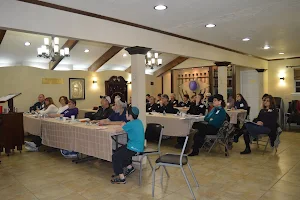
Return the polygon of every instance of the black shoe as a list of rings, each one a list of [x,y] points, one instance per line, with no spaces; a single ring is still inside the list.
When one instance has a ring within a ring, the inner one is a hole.
[[[126,177],[133,173],[135,170],[135,168],[133,167],[130,169],[126,168],[126,169],[124,173],[125,178]]]
[[[111,181],[112,184],[126,184],[126,179],[121,179],[118,177],[114,177],[116,178],[112,178]]]
[[[242,152],[239,153],[242,154],[250,154],[251,153],[251,149],[247,148]]]
[[[238,143],[239,137],[236,135],[234,135],[233,140],[233,142]]]
[[[178,143],[174,146],[176,149],[182,149],[183,147],[184,146]]]
[[[191,153],[187,156],[194,156],[199,155],[199,150],[197,150],[193,149],[192,153]]]

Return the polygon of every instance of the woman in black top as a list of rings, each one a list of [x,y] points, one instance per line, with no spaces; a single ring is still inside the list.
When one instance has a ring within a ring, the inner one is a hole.
[[[146,112],[156,112],[157,108],[158,110],[158,105],[159,104],[155,103],[155,98],[152,96],[150,96],[149,101],[150,102],[146,104]]]
[[[255,138],[256,138],[261,134],[268,134],[270,139],[271,145],[273,148],[277,132],[277,124],[278,112],[276,108],[274,98],[270,95],[263,99],[263,109],[261,109],[258,116],[253,122],[253,123],[249,122],[245,124],[246,130],[244,133],[244,137],[246,148],[241,154],[249,154],[251,153],[250,144],[250,135]]]
[[[189,107],[190,106],[189,95],[187,94],[186,93],[183,97],[183,101],[179,103],[178,107]]]
[[[242,94],[237,94],[236,98],[236,102],[234,104],[235,109],[242,109],[246,110],[248,109],[248,105],[246,100],[244,98]]]
[[[205,97],[201,94],[198,94],[196,97],[196,102],[192,102],[188,111],[187,110],[187,114],[198,115],[203,114],[201,115],[205,115],[206,110],[206,106],[205,105],[201,103],[203,98]]]
[[[174,106],[172,107],[177,107],[178,105],[178,99],[177,101],[176,97],[174,93],[171,93],[170,98],[170,103]]]

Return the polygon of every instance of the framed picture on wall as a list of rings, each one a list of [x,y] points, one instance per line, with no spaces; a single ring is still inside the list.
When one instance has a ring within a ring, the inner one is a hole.
[[[69,78],[69,99],[82,100],[86,99],[85,98],[85,79],[83,78]]]

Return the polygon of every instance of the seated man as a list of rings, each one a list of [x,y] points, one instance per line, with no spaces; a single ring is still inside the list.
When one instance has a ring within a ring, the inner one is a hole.
[[[183,101],[178,104],[178,107],[189,107],[190,106],[189,95],[187,94],[186,93],[183,97]]]
[[[121,100],[121,98],[120,96],[116,96],[115,98],[115,102],[114,111],[107,119],[100,120],[98,124],[101,125],[119,125],[123,123],[123,122],[127,122],[126,115],[126,110],[127,104],[125,100]]]
[[[39,94],[38,98],[38,102],[36,102],[33,106],[32,105],[29,109],[30,112],[38,110],[43,110],[44,106],[45,97],[44,94]]]
[[[169,102],[169,98],[167,94],[163,94],[161,100],[160,104],[156,111],[156,112],[165,113],[163,112],[168,113],[176,114],[178,110],[173,108],[173,107],[172,103]]]
[[[172,107],[177,107],[178,105],[178,99],[177,101],[176,97],[174,93],[171,93],[170,98],[170,103],[174,106]]]
[[[112,108],[110,107],[111,99],[109,96],[100,96],[101,100],[101,106],[99,106],[99,108],[97,112],[91,115],[90,119],[93,120],[98,120],[107,119],[113,112]]]

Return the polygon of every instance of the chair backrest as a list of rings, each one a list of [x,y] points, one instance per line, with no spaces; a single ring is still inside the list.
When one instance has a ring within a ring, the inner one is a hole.
[[[148,123],[146,129],[145,134],[145,138],[147,141],[151,141],[158,142],[158,151],[160,151],[160,147],[162,139],[164,126],[160,124],[154,123]]]
[[[248,106],[247,111],[246,119],[249,119],[251,107],[249,107]]]

